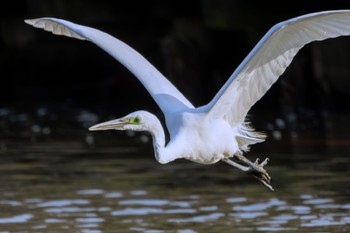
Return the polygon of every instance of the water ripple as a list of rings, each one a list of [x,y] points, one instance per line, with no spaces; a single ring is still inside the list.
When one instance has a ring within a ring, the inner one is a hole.
[[[81,190],[77,191],[77,194],[80,195],[99,195],[104,194],[105,191],[101,189],[88,189],[86,190]]]
[[[82,223],[92,223],[102,222],[106,221],[102,218],[77,218],[76,221]]]
[[[243,197],[233,197],[235,198],[230,198],[226,199],[226,202],[231,203],[238,203],[247,201],[247,198]]]
[[[120,192],[109,192],[111,193],[106,193],[105,196],[105,198],[119,198],[123,197],[123,194]]]
[[[4,205],[17,206],[21,206],[22,204],[21,202],[13,200],[2,200],[4,201],[0,201],[0,205]]]
[[[170,204],[168,203],[170,202],[166,200],[152,199],[145,199],[141,200],[137,199],[135,200],[127,200],[119,201],[118,204],[121,205],[135,205],[152,206],[162,206]]]
[[[127,208],[125,209],[112,211],[112,215],[119,215],[117,216],[126,215],[132,216],[134,215],[138,215],[157,214],[192,214],[198,212],[194,209],[170,209],[164,210],[160,208]]]
[[[76,207],[72,206],[74,207],[69,207],[55,208],[51,208],[45,209],[45,212],[50,213],[70,213],[87,212],[92,212],[96,211],[96,208],[90,207],[83,207],[85,208],[80,207]]]
[[[277,206],[286,205],[286,202],[275,198],[273,198],[268,201],[269,202],[263,203],[258,203],[247,205],[238,205],[233,207],[233,210],[236,211],[247,211],[254,212],[259,211],[266,210],[274,206]]]
[[[265,216],[268,214],[265,212],[241,212],[243,213],[238,213],[230,214],[230,216],[241,219],[254,219],[258,217]]]
[[[62,223],[67,221],[60,219],[51,218],[49,219],[45,219],[45,223]]]
[[[304,204],[311,205],[316,205],[330,203],[334,201],[331,199],[322,199],[318,198],[320,199],[312,199],[305,201],[304,200]]]
[[[127,209],[112,211],[112,215],[118,216],[121,215],[140,215],[155,214],[159,214],[163,212],[163,210],[159,208],[125,208]]]
[[[21,214],[23,215],[19,215],[7,218],[0,218],[0,224],[17,223],[24,223],[31,219],[32,217],[33,219],[33,215],[31,214]]]
[[[213,214],[206,215],[196,216],[189,218],[181,218],[183,219],[177,218],[172,218],[168,219],[168,222],[183,223],[200,222],[214,221],[219,219],[220,218],[224,216],[224,214],[222,213],[211,213]]]
[[[72,205],[86,205],[90,203],[90,202],[91,201],[82,199],[79,199],[75,200],[56,200],[44,202],[37,205],[39,207],[60,207]]]

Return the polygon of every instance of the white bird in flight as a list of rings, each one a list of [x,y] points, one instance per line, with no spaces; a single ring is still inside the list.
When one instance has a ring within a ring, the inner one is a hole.
[[[118,119],[109,121],[92,126],[89,130],[123,130],[146,131],[152,134],[155,158],[160,163],[165,164],[180,158],[203,164],[212,164],[219,161],[223,161],[257,178],[267,187],[273,190],[270,184],[270,177],[264,168],[268,161],[267,159],[260,163],[258,158],[254,163],[244,157],[243,153],[249,150],[250,145],[265,141],[265,135],[255,131],[249,125],[246,120],[246,116],[251,107],[263,96],[289,65],[296,54],[303,46],[313,41],[318,41],[350,34],[350,10],[338,10],[313,13],[294,18],[277,24],[271,28],[253,49],[233,73],[224,85],[210,102],[203,106],[195,107],[160,72],[141,55],[126,44],[108,34],[93,28],[79,25],[65,20],[53,18],[43,18],[24,20],[29,25],[49,31],[57,35],[62,35],[92,42],[104,50],[121,63],[134,74],[149,92],[164,114],[167,128],[170,136],[169,142],[167,144],[164,130],[161,123],[155,115],[146,111],[137,111]]]

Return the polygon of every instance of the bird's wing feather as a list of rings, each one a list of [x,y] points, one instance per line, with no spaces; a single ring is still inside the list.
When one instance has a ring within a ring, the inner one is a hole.
[[[350,10],[343,10],[341,11],[329,11],[310,14],[298,17],[278,24],[271,28],[234,72],[229,79],[208,105],[201,107],[202,111],[206,111],[211,116],[217,118],[224,117],[233,125],[242,123],[244,120],[248,111],[268,90],[289,65],[296,54],[304,45],[313,41],[318,41],[345,35],[350,35]]]
[[[159,106],[165,115],[171,112],[190,108],[193,108],[193,105],[168,81],[155,67],[136,51],[121,41],[108,34],[93,28],[87,27],[63,20],[54,18],[39,18],[37,19],[25,20],[26,23],[35,27],[43,29],[57,35],[62,35],[92,42],[104,50],[116,59],[133,73],[145,87]]]

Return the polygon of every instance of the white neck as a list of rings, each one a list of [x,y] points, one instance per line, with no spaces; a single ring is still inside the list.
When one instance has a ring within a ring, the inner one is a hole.
[[[151,133],[153,140],[153,144],[155,157],[158,162],[163,164],[168,163],[176,159],[175,154],[171,153],[165,146],[165,135],[164,130],[159,120],[157,119],[153,126],[149,131]]]

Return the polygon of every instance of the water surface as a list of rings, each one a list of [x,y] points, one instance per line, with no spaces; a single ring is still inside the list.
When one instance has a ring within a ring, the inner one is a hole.
[[[350,232],[350,208],[349,147],[345,144],[332,144],[332,148],[322,145],[304,146],[289,151],[288,143],[278,142],[281,147],[258,148],[246,156],[253,160],[258,156],[257,152],[263,151],[269,155],[271,161],[267,168],[272,176],[275,191],[271,192],[253,178],[223,163],[207,166],[185,161],[178,161],[165,165],[158,164],[153,158],[151,145],[133,142],[111,146],[90,146],[81,140],[52,140],[40,140],[36,143],[11,140],[3,143],[0,158],[0,232],[81,232],[85,233],[112,232],[177,232],[182,233],[205,232]]]

